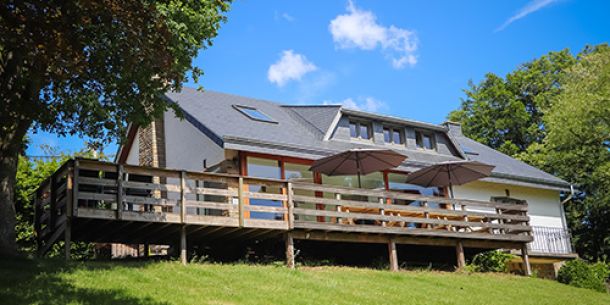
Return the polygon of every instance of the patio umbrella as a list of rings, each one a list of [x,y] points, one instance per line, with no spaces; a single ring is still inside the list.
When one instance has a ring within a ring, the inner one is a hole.
[[[358,186],[361,187],[361,175],[365,175],[370,173],[394,168],[400,165],[407,157],[390,149],[363,149],[352,149],[317,160],[310,166],[310,171],[319,172],[330,176],[349,175],[358,175]]]
[[[406,183],[416,184],[425,187],[435,186],[440,187],[449,186],[451,199],[453,196],[452,185],[460,185],[486,177],[490,176],[495,166],[490,165],[476,161],[446,161],[448,162],[443,162],[423,168],[412,173],[407,176]]]

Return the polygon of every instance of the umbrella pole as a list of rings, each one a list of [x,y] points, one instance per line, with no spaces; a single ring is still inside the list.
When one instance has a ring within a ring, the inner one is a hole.
[[[361,175],[362,174],[358,173],[358,188],[362,188],[361,183]]]

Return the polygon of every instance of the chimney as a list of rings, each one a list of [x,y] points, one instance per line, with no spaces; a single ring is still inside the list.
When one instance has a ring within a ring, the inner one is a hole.
[[[445,121],[443,124],[444,126],[448,128],[449,132],[450,135],[456,137],[462,137],[463,135],[462,130],[461,123],[449,121]]]

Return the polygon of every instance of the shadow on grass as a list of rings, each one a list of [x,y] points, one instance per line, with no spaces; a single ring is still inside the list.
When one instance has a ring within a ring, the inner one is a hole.
[[[21,304],[102,304],[116,304],[129,305],[150,304],[157,305],[170,304],[145,297],[136,297],[128,294],[124,289],[96,289],[76,287],[66,280],[64,274],[73,272],[77,269],[82,270],[111,269],[116,266],[140,268],[148,263],[119,263],[115,265],[111,263],[66,263],[62,260],[45,259],[41,260],[21,259],[6,259],[0,258],[0,304],[4,305]]]

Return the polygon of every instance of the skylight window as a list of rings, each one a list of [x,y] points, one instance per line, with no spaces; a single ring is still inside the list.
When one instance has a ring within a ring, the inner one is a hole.
[[[233,105],[234,108],[249,118],[256,121],[266,122],[273,123],[277,123],[277,122],[256,108],[247,106],[237,105]]]

